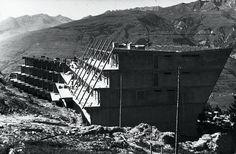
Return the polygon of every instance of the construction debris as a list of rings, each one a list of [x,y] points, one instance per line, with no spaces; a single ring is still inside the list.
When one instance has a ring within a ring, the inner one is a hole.
[[[205,134],[197,141],[192,142],[190,141],[182,143],[182,148],[189,152],[196,153],[194,152],[201,153],[206,153],[229,154],[233,154],[235,150],[235,142],[234,142],[232,134],[220,133],[215,133],[213,134]]]

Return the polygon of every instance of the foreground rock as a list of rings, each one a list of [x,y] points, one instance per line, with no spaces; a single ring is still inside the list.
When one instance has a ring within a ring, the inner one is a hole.
[[[69,109],[57,107],[54,103],[35,98],[16,89],[2,84],[0,82],[0,154],[23,154],[28,153],[41,154],[42,152],[46,154],[57,153],[63,154],[90,153],[150,153],[150,149],[152,150],[153,154],[162,152],[169,154],[174,153],[174,138],[175,136],[173,132],[161,132],[154,126],[142,123],[134,127],[106,127],[98,125],[85,126],[83,123],[81,114]],[[202,136],[198,141],[181,143],[180,150],[181,153],[209,153],[213,152],[230,154],[233,150],[234,145],[231,137],[226,134],[217,133],[215,134]]]
[[[235,150],[235,142],[234,142],[232,134],[228,133],[216,133],[212,134],[205,134],[197,141],[192,142],[188,141],[184,143],[181,144],[182,148],[188,152],[196,153],[208,153],[227,154],[234,154]]]
[[[154,152],[159,152],[161,148],[166,140],[162,133],[158,129],[147,124],[141,124],[133,128],[127,127],[105,127],[96,125],[86,126],[83,123],[81,114],[74,111],[74,110],[58,107],[51,102],[35,98],[12,87],[4,85],[0,83],[0,154],[31,153],[53,153],[71,153],[69,154],[78,153],[128,153],[126,152],[135,153],[148,153],[152,143]],[[170,146],[166,146],[171,150]]]
[[[43,151],[46,153],[100,153],[150,153],[150,145],[152,145],[152,150],[153,154],[162,152],[170,154],[174,152],[174,132],[161,132],[155,127],[142,123],[135,127],[106,127],[98,125],[84,126],[74,126],[68,123],[66,124],[58,124],[61,122],[52,119],[51,121],[48,119],[40,116],[36,117],[32,116],[22,117],[19,116],[16,121],[6,122],[9,117],[5,117],[6,119],[1,118],[0,139],[0,154],[17,153],[40,153]],[[192,142],[188,141],[180,144],[180,153],[204,153],[233,154],[235,145],[230,134],[214,133],[216,134],[204,134],[199,140]],[[34,121],[39,121],[40,118],[40,123]]]

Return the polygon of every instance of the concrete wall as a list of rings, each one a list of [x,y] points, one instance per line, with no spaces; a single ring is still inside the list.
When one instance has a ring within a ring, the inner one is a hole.
[[[60,73],[53,71],[48,70],[40,69],[36,67],[30,66],[23,66],[25,65],[21,66],[21,72],[27,74],[40,78],[55,82],[63,83],[64,81],[61,75],[60,74]]]
[[[207,51],[185,52],[180,53],[172,52],[157,52],[147,51],[119,52],[119,71],[110,73],[110,83],[111,87],[108,89],[98,89],[101,101],[101,108],[91,108],[87,109],[91,112],[92,123],[108,125],[118,125],[119,102],[120,74],[123,76],[122,91],[123,95],[122,100],[123,124],[129,126],[135,125],[141,122],[144,122],[156,125],[159,129],[174,131],[175,121],[176,94],[177,92],[177,70],[178,66],[182,66],[181,75],[181,112],[180,112],[182,124],[181,129],[184,135],[196,135],[196,122],[197,118],[208,98],[231,51],[232,50],[217,50],[213,51]]]
[[[163,89],[156,90],[148,89],[124,89],[122,90],[123,94],[122,98],[123,106],[131,107],[136,106],[154,106],[172,104],[172,105],[176,103],[176,93],[177,93],[176,89],[167,88]],[[206,102],[210,93],[211,93],[212,87],[181,87],[181,98],[183,103],[185,104],[192,103],[200,104]],[[104,89],[100,91],[101,107],[104,108],[115,107],[119,107],[120,94],[118,89]]]
[[[42,88],[37,88],[36,86],[32,86],[26,83],[19,82],[15,81],[13,81],[13,85],[16,87],[17,87],[26,92],[34,95],[40,98],[49,100],[49,101],[51,100],[50,95],[50,94],[48,91],[44,90],[40,89]]]
[[[134,126],[139,124],[140,123],[149,123],[149,124],[157,126],[158,129],[162,131],[174,131],[175,125],[175,112],[176,110],[175,105],[165,104],[167,105],[149,106],[143,106],[123,107],[122,110],[122,126]],[[181,135],[195,135],[192,133],[196,133],[195,128],[196,130],[196,120],[195,116],[190,116],[189,118],[189,115],[193,115],[198,114],[198,111],[202,109],[199,106],[199,104],[190,104],[181,107],[180,116],[180,129]],[[91,115],[92,119],[92,123],[97,124],[99,124],[111,126],[117,126],[119,123],[119,110],[116,108],[91,108],[87,109]]]
[[[46,80],[39,78],[37,78],[37,77],[25,74],[19,74],[21,73],[17,74],[17,79],[30,85],[34,86],[38,88],[41,88],[47,91],[52,92],[57,92],[55,85],[52,81]]]
[[[32,66],[36,68],[42,69],[50,71],[62,72],[66,72],[70,70],[69,68],[64,61],[55,60],[44,58],[25,57],[22,58],[25,59],[25,65]]]

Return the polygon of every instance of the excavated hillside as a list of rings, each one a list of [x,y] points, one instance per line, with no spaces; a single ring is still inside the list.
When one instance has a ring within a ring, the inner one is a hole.
[[[130,127],[109,127],[94,125],[86,126],[83,122],[81,114],[71,109],[58,107],[54,103],[35,98],[13,87],[1,78],[0,87],[0,154],[25,154],[30,153],[39,154],[43,153],[46,154],[56,153],[60,154],[93,153],[150,153],[150,143],[152,146],[152,151],[154,154],[159,153],[162,151],[167,154],[171,154],[174,153],[174,132],[160,132],[157,127],[142,123],[132,128]],[[216,133],[211,135],[207,133],[195,141],[181,141],[179,151],[181,153],[198,153],[202,154],[207,153],[229,153],[235,150],[235,144],[233,136],[231,133]]]

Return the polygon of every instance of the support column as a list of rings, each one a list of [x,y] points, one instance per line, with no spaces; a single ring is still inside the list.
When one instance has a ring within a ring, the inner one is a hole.
[[[120,98],[119,111],[119,127],[122,127],[122,87],[123,89],[122,84],[122,79],[123,77],[121,72],[120,75]]]

